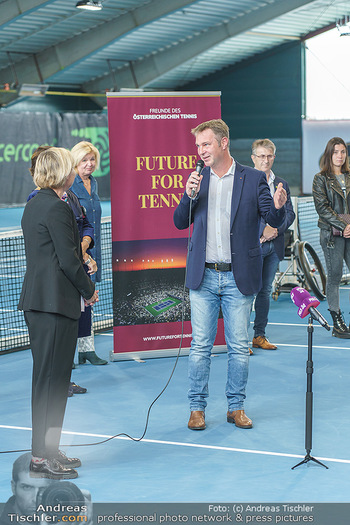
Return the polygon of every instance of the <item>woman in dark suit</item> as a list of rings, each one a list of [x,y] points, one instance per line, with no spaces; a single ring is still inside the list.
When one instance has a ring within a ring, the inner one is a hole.
[[[81,465],[80,459],[68,458],[59,449],[59,445],[78,330],[78,322],[84,304],[94,304],[98,299],[98,294],[93,283],[83,268],[79,234],[74,214],[69,206],[60,199],[74,181],[73,159],[69,151],[62,148],[50,148],[39,155],[35,168],[34,183],[41,188],[36,197],[27,203],[22,218],[22,227],[24,236],[27,267],[18,308],[23,311],[29,332],[33,362],[32,395],[32,460],[30,466],[30,474],[34,477],[46,477],[52,479],[72,479],[79,476],[74,468]]]

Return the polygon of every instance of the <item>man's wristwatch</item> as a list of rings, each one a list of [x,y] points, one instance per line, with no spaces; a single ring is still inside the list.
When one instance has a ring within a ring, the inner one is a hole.
[[[90,257],[85,261],[84,262],[85,265],[89,265],[91,262],[91,258]]]

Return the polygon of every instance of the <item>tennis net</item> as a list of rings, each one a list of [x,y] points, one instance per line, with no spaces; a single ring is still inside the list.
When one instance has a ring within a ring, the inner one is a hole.
[[[28,332],[24,319],[23,312],[16,310],[21,291],[26,265],[23,234],[21,230],[17,230],[0,234],[0,354],[30,348]],[[113,301],[112,268],[111,217],[103,217],[101,227],[102,271],[102,281],[98,283],[99,295],[99,302],[94,306],[93,327],[95,332],[113,329]]]

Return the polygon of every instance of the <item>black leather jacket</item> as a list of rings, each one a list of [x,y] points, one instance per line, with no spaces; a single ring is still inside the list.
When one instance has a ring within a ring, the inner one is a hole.
[[[326,175],[319,173],[314,176],[312,192],[316,210],[319,216],[318,227],[324,230],[331,231],[332,226],[342,231],[343,231],[347,224],[341,219],[338,214],[350,213],[350,174],[348,173],[344,174],[346,186],[346,200],[340,185],[335,175],[332,174]]]

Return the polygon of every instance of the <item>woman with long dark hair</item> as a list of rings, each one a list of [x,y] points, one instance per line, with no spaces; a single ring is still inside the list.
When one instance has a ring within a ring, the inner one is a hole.
[[[350,270],[350,224],[348,224],[346,216],[350,217],[350,181],[348,152],[346,144],[342,138],[334,137],[328,141],[320,163],[320,172],[315,175],[313,183],[313,196],[316,210],[319,216],[318,225],[320,229],[320,243],[324,253],[327,271],[326,295],[330,312],[333,320],[333,336],[341,338],[350,338],[350,331],[344,320],[339,304],[339,288],[343,271],[343,262]]]

